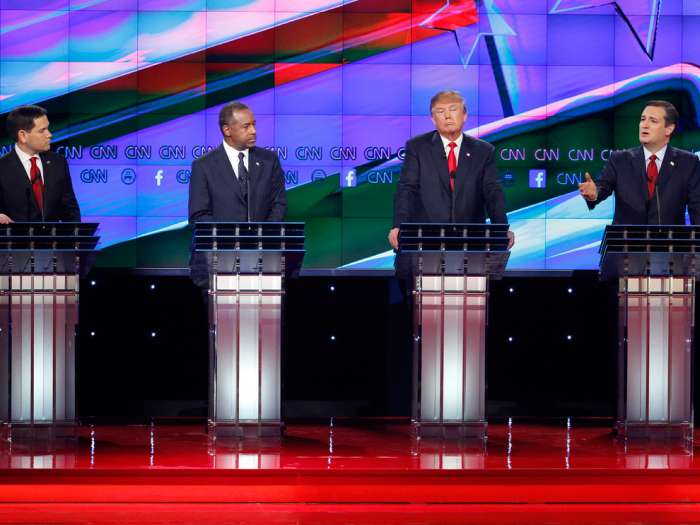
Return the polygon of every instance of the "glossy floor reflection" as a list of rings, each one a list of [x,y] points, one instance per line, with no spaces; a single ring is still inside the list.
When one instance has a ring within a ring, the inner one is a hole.
[[[214,440],[206,434],[203,425],[176,424],[133,426],[88,425],[81,427],[75,440],[14,439],[0,444],[0,523],[189,523],[356,524],[549,523],[553,524],[700,523],[700,474],[692,446],[677,442],[623,442],[613,437],[608,420],[563,420],[546,424],[531,421],[490,424],[487,444],[416,439],[409,424],[403,420],[341,421],[324,424],[289,424],[282,440]]]
[[[121,525],[129,523],[148,525],[200,525],[205,524],[230,525],[511,525],[679,525],[700,523],[700,510],[693,504],[675,505],[408,505],[350,505],[330,504],[326,505],[202,504],[102,504],[58,505],[42,504],[24,505],[0,505],[0,523],[70,525],[82,524],[101,525]]]
[[[645,441],[627,442],[614,438],[609,420],[566,420],[544,423],[514,421],[490,425],[488,442],[415,439],[410,425],[403,421],[372,420],[363,422],[337,420],[324,424],[289,424],[283,438],[255,440],[211,439],[206,433],[203,425],[163,424],[121,426],[87,425],[78,428],[78,439],[49,441],[21,439],[0,442],[0,469],[237,469],[387,470],[452,470],[489,471],[527,469],[605,469],[610,470],[645,469],[696,469],[700,465],[694,460],[693,448],[681,442]]]

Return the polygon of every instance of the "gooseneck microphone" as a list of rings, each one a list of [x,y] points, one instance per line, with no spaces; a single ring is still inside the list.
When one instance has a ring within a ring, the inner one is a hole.
[[[249,184],[250,176],[250,172],[247,173],[249,174],[245,177],[246,193],[246,204],[247,220],[250,224],[251,221],[250,206],[250,182]]]
[[[456,223],[455,216],[455,195],[456,191],[451,188],[456,188],[455,181],[456,175],[456,171],[449,172],[450,184],[451,203],[450,218],[450,223]]]
[[[31,201],[32,197],[32,193],[30,188],[25,188],[25,192],[26,212],[26,221],[31,221],[32,202]]]

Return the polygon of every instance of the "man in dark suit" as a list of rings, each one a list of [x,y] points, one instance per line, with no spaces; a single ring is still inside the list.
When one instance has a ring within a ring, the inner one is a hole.
[[[256,123],[253,113],[248,106],[239,102],[232,102],[223,106],[219,114],[219,126],[223,136],[223,144],[192,163],[189,191],[189,224],[200,221],[263,222],[279,222],[284,220],[287,208],[284,175],[276,153],[256,146]],[[208,283],[205,258],[193,256],[191,262],[191,277],[199,287],[206,287]]]
[[[20,221],[57,221],[80,222],[80,209],[74,193],[68,165],[64,157],[50,151],[51,134],[46,110],[40,107],[28,105],[15,108],[9,114],[6,121],[8,134],[16,140],[14,148],[0,159],[0,225]]]
[[[613,224],[685,224],[685,212],[687,207],[692,224],[700,224],[700,160],[690,152],[671,147],[669,142],[678,122],[678,110],[668,101],[649,101],[643,110],[639,124],[640,147],[613,152],[599,179],[595,181],[586,173],[586,181],[579,185],[579,190],[590,210],[614,192],[616,201]]]
[[[243,103],[233,102],[222,107],[219,116],[219,125],[224,138],[220,146],[193,162],[189,190],[189,223],[200,221],[264,221],[275,222],[284,220],[287,207],[284,176],[276,153],[255,146],[256,138],[256,123],[252,111]]]
[[[462,132],[467,118],[467,111],[464,99],[458,91],[441,91],[431,98],[430,111],[436,130],[413,138],[406,143],[404,163],[394,200],[394,220],[388,238],[392,247],[397,250],[400,224],[407,222],[484,223],[487,215],[493,224],[507,224],[504,195],[498,179],[494,155],[494,147],[486,142],[469,136]],[[514,244],[514,234],[509,230],[509,248]]]

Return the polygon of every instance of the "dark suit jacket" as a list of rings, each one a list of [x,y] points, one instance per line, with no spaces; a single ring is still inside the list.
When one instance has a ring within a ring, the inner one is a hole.
[[[594,202],[587,201],[589,209],[593,209],[598,203],[604,200],[614,192],[616,201],[613,224],[685,224],[685,211],[687,206],[692,225],[700,223],[700,161],[694,154],[669,146],[664,156],[657,182],[658,203],[655,196],[649,201],[646,176],[646,166],[642,147],[616,151],[612,153],[600,177],[596,182],[598,189],[598,199]]]
[[[452,197],[449,185],[449,176],[445,151],[439,134],[435,131],[410,139],[406,145],[404,163],[394,200],[394,228],[405,222],[450,222]],[[460,148],[455,181],[453,222],[472,223],[484,223],[487,214],[493,224],[507,224],[504,195],[498,179],[494,156],[494,147],[488,143],[465,134]]]
[[[223,144],[193,162],[189,188],[189,223],[200,221],[247,221],[247,210],[239,182],[224,149]],[[284,176],[277,156],[274,152],[253,146],[249,152],[248,170],[249,174],[249,190],[250,220],[254,222],[278,222],[284,219],[287,207]]]
[[[243,222],[247,221],[247,210],[239,182],[224,149],[223,144],[206,155],[194,161],[192,167],[189,190],[189,223],[193,224],[198,221],[220,221]],[[283,222],[287,209],[284,176],[276,153],[254,146],[249,152],[248,166],[249,182],[250,220],[254,222]],[[206,288],[208,284],[208,273],[205,257],[193,255],[190,262],[192,279],[199,287]]]
[[[43,217],[34,196],[29,178],[14,148],[0,159],[0,212],[8,216],[14,221],[18,222],[27,221],[57,221],[80,222],[80,210],[73,188],[67,161],[63,156],[51,152],[39,153],[42,165],[45,189],[44,198]]]

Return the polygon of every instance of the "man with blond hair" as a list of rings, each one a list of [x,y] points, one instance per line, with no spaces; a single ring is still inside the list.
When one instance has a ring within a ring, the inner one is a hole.
[[[432,98],[430,104],[431,117],[436,130],[410,139],[406,145],[404,163],[394,200],[394,220],[388,238],[392,247],[397,250],[400,225],[407,222],[464,223],[485,223],[487,215],[492,224],[507,224],[504,194],[498,179],[493,145],[463,133],[467,117],[467,108],[463,97],[458,91],[439,91]],[[509,231],[509,248],[514,244],[514,234]]]

